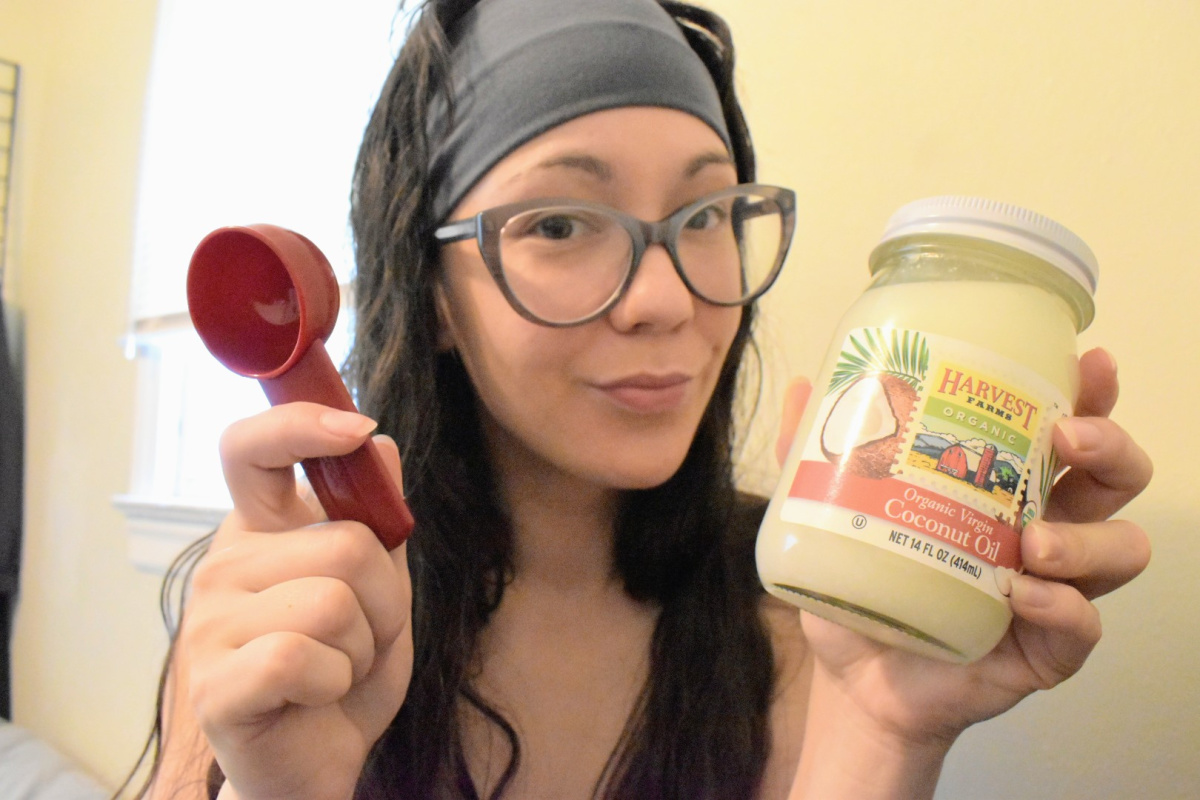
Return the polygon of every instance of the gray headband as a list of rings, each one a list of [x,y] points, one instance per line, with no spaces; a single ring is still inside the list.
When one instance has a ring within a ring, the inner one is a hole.
[[[473,185],[496,163],[525,142],[562,123],[594,111],[627,106],[653,106],[680,110],[694,115],[714,129],[729,148],[730,141],[718,93],[709,73],[674,21],[655,0],[483,0],[459,22],[453,56],[454,123],[447,129],[447,104],[442,96],[431,102],[429,130],[436,144],[430,160],[430,174],[437,187],[434,202],[435,221],[442,222]]]

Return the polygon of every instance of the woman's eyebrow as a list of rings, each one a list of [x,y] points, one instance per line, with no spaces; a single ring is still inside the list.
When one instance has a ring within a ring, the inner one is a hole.
[[[603,181],[611,181],[613,177],[613,170],[607,163],[593,156],[582,154],[573,154],[569,153],[551,158],[541,162],[536,165],[537,170],[546,169],[564,168],[581,170]]]
[[[704,169],[710,166],[733,166],[734,162],[731,156],[725,152],[717,151],[713,151],[701,155],[689,162],[684,172],[685,178],[691,178],[695,176]]]

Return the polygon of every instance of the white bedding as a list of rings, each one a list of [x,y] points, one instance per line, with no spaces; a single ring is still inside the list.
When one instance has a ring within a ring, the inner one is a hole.
[[[44,742],[25,729],[0,719],[0,800],[104,800],[110,796],[97,782]]]

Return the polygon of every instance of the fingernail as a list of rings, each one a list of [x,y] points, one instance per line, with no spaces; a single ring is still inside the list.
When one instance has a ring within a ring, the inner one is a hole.
[[[1011,596],[1012,590],[1012,578],[1015,573],[1013,569],[1005,567],[996,567],[994,574],[997,587],[1000,593],[1006,597]]]
[[[322,413],[319,418],[319,422],[325,430],[337,436],[347,438],[360,438],[365,436],[377,427],[377,423],[368,417],[354,412],[335,410],[331,409]]]
[[[1040,520],[1035,519],[1025,529],[1023,536],[1031,537],[1036,545],[1034,557],[1038,562],[1044,564],[1058,560],[1063,554],[1064,547],[1061,537],[1054,531],[1052,527]]]
[[[1040,579],[1020,574],[1014,574],[1011,579],[1012,600],[1020,604],[1032,607],[1044,608],[1050,606],[1053,601],[1053,593],[1047,583]]]
[[[1097,449],[1102,441],[1102,435],[1098,427],[1082,418],[1065,418],[1058,421],[1058,427],[1072,449],[1078,451],[1087,451]]]

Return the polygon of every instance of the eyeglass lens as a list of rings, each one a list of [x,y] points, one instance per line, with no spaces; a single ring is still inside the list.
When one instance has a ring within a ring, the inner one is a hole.
[[[514,297],[533,315],[550,323],[567,323],[589,317],[607,305],[621,289],[633,264],[634,243],[630,233],[615,214],[593,207],[560,205],[531,210],[512,216],[500,231],[499,255],[506,282]],[[779,205],[771,197],[750,193],[725,196],[686,209],[673,220],[672,233],[677,262],[696,295],[716,304],[736,304],[757,293],[774,273],[784,232],[784,219]]]

